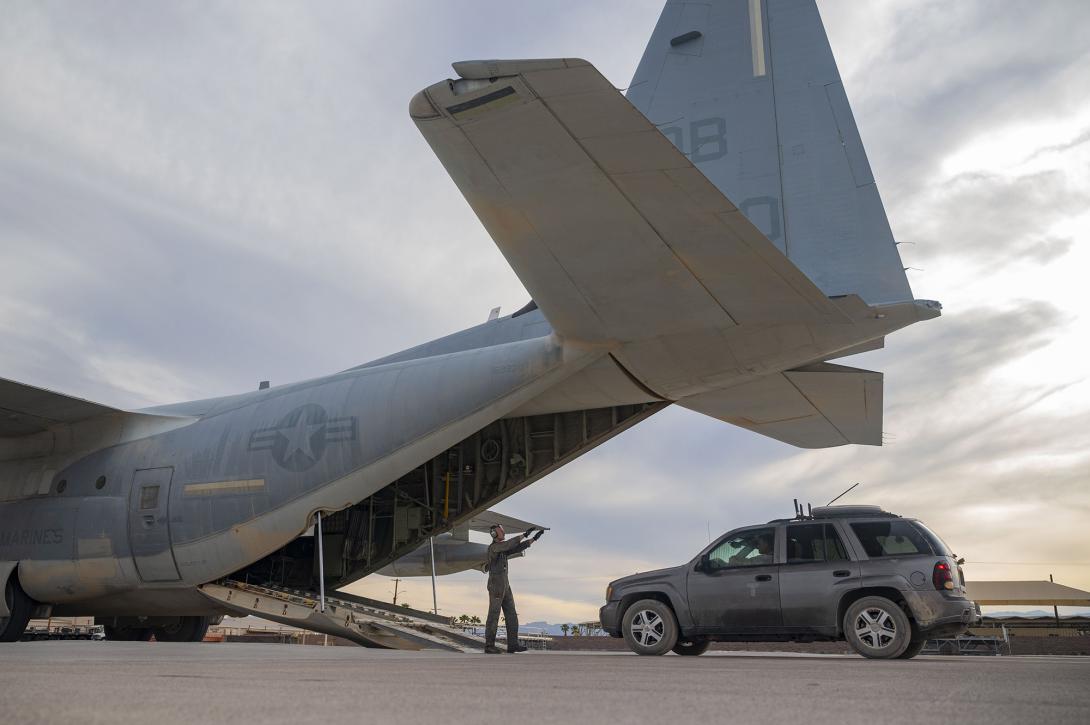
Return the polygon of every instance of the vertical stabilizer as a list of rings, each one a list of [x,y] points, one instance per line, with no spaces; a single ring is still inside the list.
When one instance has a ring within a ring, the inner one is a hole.
[[[702,2],[668,0],[626,96],[827,295],[857,294],[870,304],[912,300],[912,293],[814,0],[713,0]]]

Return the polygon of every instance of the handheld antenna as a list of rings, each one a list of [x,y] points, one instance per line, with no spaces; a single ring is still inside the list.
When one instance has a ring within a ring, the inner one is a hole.
[[[826,504],[827,506],[831,505],[849,492],[861,484],[857,482],[851,486]]]
[[[807,516],[811,518],[812,518],[812,504],[808,503],[807,506]]]
[[[794,499],[793,498],[794,510],[794,514],[797,518],[800,514],[800,510],[798,502],[798,498]]]

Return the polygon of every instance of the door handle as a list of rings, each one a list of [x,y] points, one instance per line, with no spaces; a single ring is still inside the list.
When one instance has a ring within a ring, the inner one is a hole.
[[[755,580],[759,582],[766,582],[772,580],[772,576],[769,574],[760,574],[755,576]]]
[[[143,524],[145,528],[150,528],[154,525],[155,521],[154,515],[147,514],[143,516]]]
[[[851,572],[848,570],[837,570],[833,572],[833,577],[847,577],[851,575]]]

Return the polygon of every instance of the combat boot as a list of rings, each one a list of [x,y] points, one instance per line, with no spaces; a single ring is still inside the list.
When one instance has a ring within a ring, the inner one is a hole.
[[[513,654],[527,651],[529,648],[517,644],[511,647],[508,647],[507,652]]]
[[[492,645],[489,645],[484,648],[484,653],[489,654],[502,654],[502,651],[498,648]]]

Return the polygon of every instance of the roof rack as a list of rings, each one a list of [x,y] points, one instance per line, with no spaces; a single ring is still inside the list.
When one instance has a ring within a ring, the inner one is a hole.
[[[884,510],[880,506],[872,505],[853,505],[823,506],[814,508],[809,504],[801,505],[796,498],[794,502],[795,516],[789,519],[784,518],[769,520],[769,524],[789,523],[795,521],[807,521],[832,518],[902,518],[898,515]]]
[[[879,506],[871,505],[840,505],[838,506],[825,506],[812,509],[812,518],[818,518],[871,517],[900,518],[898,515],[884,510]]]

